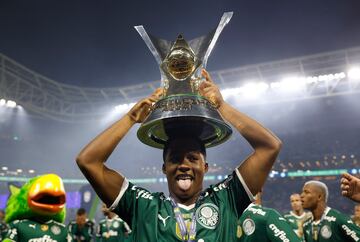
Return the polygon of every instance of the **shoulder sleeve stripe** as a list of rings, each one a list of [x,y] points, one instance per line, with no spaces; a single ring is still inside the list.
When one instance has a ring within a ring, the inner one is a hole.
[[[238,166],[235,170],[236,173],[238,178],[240,181],[250,200],[250,201],[254,202],[252,201],[255,201],[255,199],[253,195],[250,191],[247,185],[243,179],[242,176],[239,171]]]
[[[129,183],[127,179],[125,178],[122,184],[121,190],[120,191],[117,197],[113,203],[110,207],[109,209],[112,210],[114,210],[117,206],[120,200],[127,189],[129,185]]]

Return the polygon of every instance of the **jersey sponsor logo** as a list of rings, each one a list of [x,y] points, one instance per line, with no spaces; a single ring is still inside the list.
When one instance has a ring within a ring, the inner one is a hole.
[[[282,230],[278,229],[278,227],[274,224],[270,224],[269,227],[274,233],[274,236],[279,238],[281,241],[286,242],[290,242],[290,240],[286,237],[286,233]]]
[[[61,233],[61,230],[59,226],[55,225],[51,226],[51,229],[50,229],[53,234],[58,235]]]
[[[250,211],[254,214],[256,214],[264,216],[266,215],[266,212],[263,210],[258,208],[250,207],[249,206],[248,211]]]
[[[222,190],[226,188],[227,188],[227,184],[224,182],[225,183],[221,183],[213,188],[214,191],[217,192]]]
[[[112,236],[118,236],[118,231],[110,230],[106,232],[101,233],[103,234],[101,235],[106,238],[108,238]]]
[[[335,222],[336,221],[336,217],[332,216],[326,216],[325,215],[324,220],[326,220],[330,222]]]
[[[158,215],[158,220],[159,218],[162,222],[165,228],[166,224],[166,220],[171,217],[169,216],[168,216],[164,218],[159,214]]]
[[[360,240],[355,231],[351,230],[347,225],[343,224],[342,227],[345,231],[347,235],[351,237],[354,241],[358,241]]]
[[[57,242],[57,240],[53,240],[49,235],[44,235],[43,237],[30,239],[28,242]]]
[[[325,225],[323,226],[322,227],[320,231],[320,234],[323,238],[328,239],[330,238],[332,234],[332,231],[330,227],[331,226]]]
[[[219,209],[216,205],[209,203],[204,203],[197,209],[195,214],[197,222],[201,224],[204,227],[210,229],[215,229],[216,227],[219,222]]]
[[[136,199],[142,198],[146,199],[153,200],[153,197],[150,192],[147,191],[137,187],[137,186],[134,185],[131,189],[131,190],[136,191]]]
[[[249,236],[254,233],[255,229],[255,224],[253,220],[249,218],[248,218],[244,220],[242,226],[244,233],[248,236]]]

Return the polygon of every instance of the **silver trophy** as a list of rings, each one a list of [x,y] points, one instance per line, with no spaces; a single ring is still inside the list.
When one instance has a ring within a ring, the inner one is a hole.
[[[138,138],[144,143],[150,146],[158,148],[163,148],[167,140],[172,137],[189,136],[197,137],[204,143],[205,147],[209,147],[217,145],[227,140],[230,136],[232,132],[231,127],[224,122],[217,110],[211,102],[199,94],[199,86],[203,80],[201,76],[201,69],[206,67],[207,60],[220,34],[233,15],[233,12],[226,12],[223,15],[217,28],[206,35],[194,39],[187,42],[180,34],[175,41],[169,41],[157,38],[147,33],[143,26],[135,26],[135,28],[141,36],[154,56],[159,65],[164,93],[162,98],[155,103],[150,114],[140,127],[137,133]]]

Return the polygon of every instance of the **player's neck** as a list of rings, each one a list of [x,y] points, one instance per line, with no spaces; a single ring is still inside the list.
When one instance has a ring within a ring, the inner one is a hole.
[[[325,203],[319,203],[313,211],[312,209],[313,218],[314,216],[314,221],[317,221],[321,219],[325,211],[326,207],[327,207]]]
[[[304,212],[304,210],[302,209],[300,210],[293,210],[293,213],[297,216],[301,216]]]
[[[191,197],[187,198],[183,198],[176,196],[177,195],[171,192],[170,191],[170,195],[175,201],[177,203],[188,206],[196,203],[201,193],[201,191],[199,191],[199,192],[195,194]]]

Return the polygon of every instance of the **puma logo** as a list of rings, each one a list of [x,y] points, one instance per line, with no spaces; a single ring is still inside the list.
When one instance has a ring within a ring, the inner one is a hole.
[[[163,222],[164,228],[166,225],[166,220],[171,217],[169,216],[168,216],[165,218],[164,218],[159,214],[158,213],[158,218]]]
[[[36,229],[36,225],[34,224],[29,224],[29,228],[30,226],[31,228]]]

